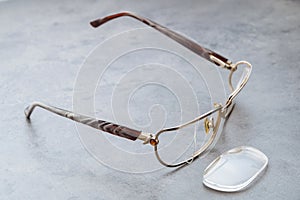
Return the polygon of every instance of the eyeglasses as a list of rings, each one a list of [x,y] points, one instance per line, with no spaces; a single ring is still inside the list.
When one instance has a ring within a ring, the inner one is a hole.
[[[228,80],[229,88],[231,92],[224,104],[218,102],[214,104],[214,108],[190,121],[178,126],[163,129],[154,134],[144,132],[110,122],[79,114],[66,110],[38,102],[34,102],[26,108],[24,112],[27,118],[29,119],[35,107],[40,107],[58,115],[114,135],[135,141],[136,139],[143,141],[143,144],[149,144],[153,146],[156,157],[160,163],[168,167],[176,167],[190,163],[196,158],[208,151],[213,145],[220,134],[220,125],[227,119],[234,107],[234,99],[246,84],[250,76],[252,68],[251,64],[246,61],[241,61],[233,63],[226,58],[208,49],[203,47],[191,40],[151,20],[134,14],[129,12],[122,12],[89,22],[95,28],[109,21],[120,17],[127,16],[134,18],[153,28],[182,45],[196,54],[220,67],[230,71]],[[176,135],[182,135],[182,138],[189,138],[187,134],[192,135],[199,134],[200,130],[207,136],[206,139],[199,148],[195,148],[190,152],[182,151],[183,147],[190,147],[191,143],[190,139],[186,140],[184,139],[176,140]],[[242,68],[242,74],[237,84],[233,84],[233,75],[238,69]]]

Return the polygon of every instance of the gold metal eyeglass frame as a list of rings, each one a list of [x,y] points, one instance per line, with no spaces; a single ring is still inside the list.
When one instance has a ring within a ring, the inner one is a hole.
[[[149,144],[153,146],[157,158],[160,163],[168,167],[176,167],[188,164],[203,153],[210,147],[217,135],[217,134],[221,120],[221,118],[226,119],[233,109],[233,101],[238,94],[247,83],[251,73],[252,67],[250,63],[246,61],[240,61],[233,64],[233,63],[226,58],[208,49],[203,47],[191,40],[167,28],[162,26],[151,20],[129,12],[123,12],[111,15],[106,17],[92,21],[90,24],[95,28],[115,18],[126,16],[132,17],[159,31],[168,37],[174,40],[198,55],[224,69],[230,70],[229,79],[228,77],[229,88],[231,92],[223,106],[221,103],[215,103],[215,108],[201,115],[190,121],[176,127],[166,128],[159,131],[155,134],[147,133],[113,123],[103,120],[97,119],[92,117],[79,114],[66,110],[35,101],[24,110],[25,115],[29,119],[35,107],[40,107],[56,114],[72,120],[92,127],[108,133],[134,141],[138,139],[143,141],[143,144]],[[159,135],[180,129],[204,119],[204,127],[206,132],[212,132],[210,137],[206,143],[189,158],[183,161],[176,163],[168,163],[162,160],[158,152],[159,139]],[[232,79],[233,73],[240,67],[245,67],[245,74],[241,77],[240,81],[236,87],[233,86]],[[207,117],[215,113],[218,115],[217,119],[213,121]]]

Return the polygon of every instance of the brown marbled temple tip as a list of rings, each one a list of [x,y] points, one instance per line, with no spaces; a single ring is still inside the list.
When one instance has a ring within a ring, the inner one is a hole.
[[[122,13],[118,13],[107,16],[103,18],[97,19],[90,22],[90,25],[94,27],[95,28],[96,28],[105,23],[113,19],[124,16],[128,16],[135,17],[135,15],[129,12],[120,12]]]
[[[95,28],[96,28],[102,24],[100,19],[92,21],[91,20],[90,25]]]

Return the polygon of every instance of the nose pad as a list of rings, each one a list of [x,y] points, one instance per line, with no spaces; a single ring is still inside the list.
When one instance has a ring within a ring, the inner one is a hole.
[[[206,118],[205,118],[204,122],[204,126],[206,134],[208,134],[209,133],[210,129],[214,129],[214,121],[213,117],[208,118],[210,119]]]

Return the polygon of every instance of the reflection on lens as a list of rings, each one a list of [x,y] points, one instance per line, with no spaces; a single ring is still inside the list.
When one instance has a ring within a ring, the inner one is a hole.
[[[196,121],[192,123],[176,130],[168,131],[163,131],[158,134],[158,138],[159,142],[156,148],[156,154],[159,160],[162,164],[171,166],[175,166],[183,162],[191,162],[194,156],[199,153],[208,148],[213,142],[217,134],[221,119],[219,110],[203,119]]]

